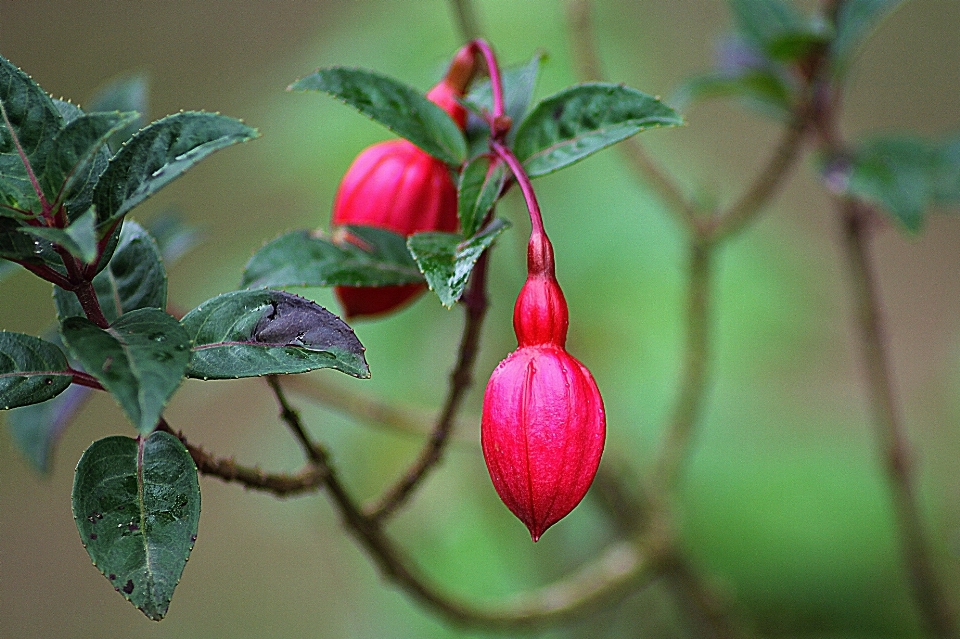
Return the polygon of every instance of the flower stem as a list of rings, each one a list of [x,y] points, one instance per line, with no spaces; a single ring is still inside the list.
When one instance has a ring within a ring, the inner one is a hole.
[[[523,194],[531,220],[532,234],[545,234],[541,211],[529,177],[526,173],[518,159],[509,148],[497,140],[491,138],[490,145],[491,149],[511,170]]]

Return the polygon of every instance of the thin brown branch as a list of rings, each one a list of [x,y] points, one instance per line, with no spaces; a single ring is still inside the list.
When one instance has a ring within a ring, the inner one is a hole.
[[[278,379],[282,386],[288,391],[312,400],[362,423],[383,428],[388,431],[407,436],[421,438],[430,434],[432,430],[431,420],[433,415],[427,411],[404,406],[367,396],[333,380],[332,376],[289,375]],[[476,443],[479,447],[479,437],[460,434],[467,430],[467,420],[461,417],[455,424],[449,437],[451,440]],[[475,426],[479,417],[471,423]]]
[[[879,294],[869,259],[870,210],[853,199],[843,198],[838,201],[843,222],[843,245],[847,261],[849,277],[853,290],[854,308],[875,426],[882,459],[890,486],[892,503],[913,596],[929,632],[937,637],[959,637],[955,615],[937,573],[915,487],[913,462],[894,388],[885,341]]]
[[[756,218],[770,200],[783,185],[800,157],[806,135],[809,130],[811,112],[810,108],[802,107],[797,113],[785,131],[771,158],[739,199],[731,205],[728,211],[710,220],[710,225],[705,228],[717,242],[721,241],[738,233]]]
[[[178,437],[187,449],[201,474],[212,476],[229,483],[238,483],[247,488],[271,493],[279,497],[288,497],[310,492],[317,492],[324,484],[324,470],[311,464],[296,474],[267,473],[258,468],[239,465],[234,459],[218,457],[205,451],[200,447],[189,442],[182,433],[174,431],[162,417],[157,429],[168,432]]]
[[[689,246],[688,286],[686,296],[686,340],[680,386],[672,417],[668,425],[655,473],[657,487],[668,489],[675,485],[680,475],[683,464],[690,452],[696,423],[701,414],[707,389],[707,365],[710,354],[710,294],[714,245],[701,237],[694,237]]]
[[[677,215],[685,226],[694,228],[697,209],[693,202],[688,199],[679,186],[666,171],[648,154],[640,141],[636,137],[632,137],[617,146],[640,178],[651,186]],[[591,0],[571,0],[568,4],[569,31],[574,62],[577,67],[578,76],[584,81],[600,81],[604,76],[593,36],[593,27],[591,15],[592,4]]]
[[[465,394],[472,382],[474,364],[478,350],[481,328],[488,304],[486,294],[486,275],[489,252],[482,253],[474,268],[469,286],[462,299],[465,310],[465,319],[458,354],[458,360],[450,377],[448,396],[429,439],[416,460],[396,483],[385,491],[380,500],[365,510],[375,521],[388,517],[408,499],[432,468],[440,462]]]
[[[451,8],[455,16],[462,40],[466,42],[472,41],[481,37],[481,31],[472,0],[450,0]]]
[[[287,401],[282,388],[274,376],[269,381],[281,407],[281,416],[305,448],[317,480],[321,481],[341,515],[346,529],[364,549],[384,576],[421,604],[456,624],[487,629],[504,630],[541,626],[560,622],[585,613],[624,594],[643,579],[653,579],[658,560],[668,555],[663,549],[663,540],[651,537],[644,540],[645,553],[641,552],[637,544],[624,542],[611,547],[597,559],[569,577],[543,589],[522,595],[512,601],[483,608],[464,603],[445,594],[439,589],[430,585],[401,553],[387,535],[376,517],[364,513],[342,483],[324,448],[309,439],[297,413]]]

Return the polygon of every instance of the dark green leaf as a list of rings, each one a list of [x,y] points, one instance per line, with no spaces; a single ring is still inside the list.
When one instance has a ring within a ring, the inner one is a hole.
[[[545,56],[542,52],[537,52],[529,62],[521,66],[504,68],[501,75],[505,112],[512,120],[515,126],[511,130],[507,137],[507,142],[512,142],[517,126],[523,119],[526,114],[532,100],[540,65]],[[478,113],[484,111],[492,112],[493,108],[492,92],[489,80],[484,80],[477,83],[463,101],[470,106]],[[490,133],[484,124],[480,127],[484,133]]]
[[[458,188],[458,214],[463,236],[470,237],[476,233],[488,213],[492,208],[505,183],[506,172],[503,164],[499,161],[491,163],[490,157],[484,155],[471,160],[464,168],[461,173]]]
[[[939,167],[934,178],[934,201],[939,204],[960,204],[960,136],[943,145],[939,153],[938,163]]]
[[[570,87],[540,102],[521,124],[517,132],[514,151],[531,177],[541,176],[558,170],[637,133],[650,128],[682,125],[682,120],[676,112],[656,98],[634,89],[620,85],[601,83],[589,83]]]
[[[200,112],[182,112],[154,122],[134,135],[114,156],[100,178],[94,192],[94,203],[97,207],[98,229],[107,228],[116,220],[210,154],[233,144],[251,139],[258,135],[256,131],[238,120],[217,114]]]
[[[781,61],[798,61],[807,59],[825,49],[830,42],[829,33],[823,30],[819,30],[812,24],[808,30],[788,33],[776,37],[767,44],[767,51],[773,59]]]
[[[95,442],[85,451],[77,466],[72,495],[73,514],[82,542],[95,565],[121,594],[152,620],[161,620],[165,615],[197,536],[201,502],[196,466],[183,444],[173,435],[159,431],[142,440],[113,435]]]
[[[762,50],[767,50],[768,45],[776,39],[788,34],[806,31],[806,21],[804,16],[798,12],[792,4],[784,0],[730,0],[731,11],[739,33],[758,46]]]
[[[190,339],[186,332],[174,318],[155,308],[142,308],[122,315],[108,330],[101,329],[87,319],[79,317],[66,317],[61,326],[61,332],[72,354],[116,399],[133,423],[142,434],[153,430],[167,401],[180,384],[190,361]]]
[[[136,119],[137,113],[84,113],[70,122],[59,131],[47,157],[47,161],[39,180],[49,202],[65,202],[72,199],[84,185],[99,178],[99,174],[90,175],[97,164],[96,160],[105,146],[109,137]],[[101,170],[106,167],[101,163],[98,168]]]
[[[363,114],[413,143],[429,154],[450,164],[459,165],[466,157],[466,142],[457,124],[439,107],[414,88],[390,78],[367,70],[339,67],[333,67],[317,71],[296,81],[287,88],[292,91],[323,91],[355,108]]]
[[[134,221],[126,220],[121,231],[119,243],[107,267],[94,278],[93,283],[102,311],[110,324],[124,313],[141,308],[157,308],[162,310],[166,307],[167,287],[167,277],[158,247],[150,235]],[[61,321],[68,317],[85,315],[74,293],[55,287],[54,294],[58,315]]]
[[[72,378],[65,355],[56,345],[33,336],[14,332],[0,331],[0,409],[4,410],[39,403],[55,397],[71,384]]]
[[[143,72],[116,76],[98,89],[87,105],[87,112],[111,112],[115,111],[126,112],[133,111],[140,115],[125,127],[115,132],[109,139],[109,147],[115,151],[139,129],[144,123],[144,116],[148,111],[148,78]]]
[[[47,240],[64,248],[73,256],[80,259],[84,264],[92,264],[97,258],[97,251],[98,245],[95,226],[95,215],[93,210],[88,210],[65,229],[46,227],[23,226],[20,232],[39,238]]]
[[[43,261],[38,252],[38,247],[32,237],[21,230],[29,227],[27,225],[14,219],[6,217],[0,217],[0,257],[18,262],[39,263]]]
[[[398,234],[372,227],[348,226],[346,234],[337,236],[336,240],[306,231],[295,231],[277,238],[260,249],[246,265],[242,285],[247,288],[264,287],[280,288],[284,287],[347,286],[384,286],[422,282],[422,277],[406,248],[406,238]]]
[[[679,108],[700,101],[713,98],[733,97],[742,98],[755,102],[759,106],[781,113],[789,111],[791,103],[791,91],[779,74],[761,69],[752,69],[736,75],[712,74],[690,78],[680,86],[672,101]]]
[[[63,125],[62,117],[53,101],[31,78],[4,58],[0,57],[0,141],[0,205],[37,213],[41,211],[39,195],[31,182],[31,174],[37,177],[46,164],[47,156],[54,143],[54,138]],[[21,152],[28,162],[25,166]]]
[[[181,322],[193,341],[193,357],[188,375],[204,379],[221,379],[305,372],[321,368],[332,368],[356,377],[369,378],[369,370],[363,354],[364,348],[350,327],[336,316],[312,301],[284,292],[261,289],[228,293],[209,300],[187,314]]]
[[[832,189],[851,194],[877,204],[887,211],[909,231],[918,231],[922,225],[924,212],[934,199],[936,188],[936,177],[942,170],[941,158],[938,148],[919,138],[898,137],[894,138],[875,138],[864,143],[849,157],[832,158],[825,161],[824,172],[827,183]]]
[[[442,304],[449,308],[460,299],[477,259],[509,225],[505,220],[497,218],[485,227],[481,233],[465,240],[460,234],[429,232],[415,234],[408,239],[408,245],[426,279],[429,286],[438,296]]]
[[[72,384],[56,397],[40,403],[13,409],[6,416],[14,442],[26,459],[38,472],[48,473],[51,467],[54,448],[61,435],[80,407],[93,392],[90,388]]]
[[[201,234],[200,230],[187,222],[182,212],[173,208],[168,208],[152,218],[145,226],[147,231],[154,239],[160,251],[163,261],[167,266],[171,265],[200,242]]]
[[[832,70],[839,75],[844,73],[849,66],[858,47],[881,20],[894,10],[901,4],[903,0],[847,0],[840,4],[835,26],[835,35],[831,45],[829,53]]]

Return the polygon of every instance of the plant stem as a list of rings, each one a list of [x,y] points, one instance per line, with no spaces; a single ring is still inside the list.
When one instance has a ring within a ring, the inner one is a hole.
[[[691,240],[689,246],[688,281],[686,299],[686,341],[680,388],[655,472],[656,484],[665,490],[673,487],[679,479],[683,464],[690,452],[696,423],[700,416],[705,400],[707,384],[707,364],[710,354],[710,295],[714,246],[711,241],[697,234]]]
[[[90,281],[83,281],[73,287],[73,290],[86,316],[99,327],[103,329],[109,328],[109,323],[104,315],[99,303],[94,287]]]
[[[309,439],[297,413],[288,403],[281,387],[275,378],[270,378],[270,384],[281,406],[281,416],[304,448],[313,474],[306,471],[295,477],[312,488],[313,482],[322,483],[343,518],[346,529],[366,551],[384,576],[402,589],[414,599],[455,624],[497,630],[504,630],[553,624],[587,613],[595,607],[625,594],[642,582],[649,582],[656,574],[662,559],[669,556],[664,539],[653,536],[612,546],[598,558],[573,575],[544,589],[523,595],[510,602],[486,608],[471,606],[448,596],[429,584],[400,552],[382,529],[381,522],[363,512],[342,483],[324,448]],[[169,427],[162,419],[160,427],[169,431]]]
[[[757,215],[770,200],[784,183],[800,156],[809,126],[811,114],[811,109],[804,107],[798,111],[791,123],[786,129],[771,158],[741,197],[723,214],[713,219],[711,231],[716,242],[735,235],[745,228]]]
[[[481,329],[488,305],[486,290],[486,276],[489,251],[485,251],[478,260],[472,272],[470,285],[463,298],[465,313],[464,325],[458,352],[458,359],[450,378],[450,384],[447,399],[429,439],[415,462],[401,479],[385,492],[376,504],[369,507],[365,510],[373,520],[382,520],[397,510],[412,494],[431,468],[439,462],[449,440],[451,431],[466,391],[472,383],[472,373],[478,350]]]
[[[648,182],[666,203],[670,209],[677,213],[682,223],[693,231],[697,211],[695,206],[685,195],[682,190],[667,172],[649,156],[638,138],[633,136],[617,146],[644,182]],[[571,0],[568,5],[569,32],[573,51],[574,61],[578,68],[578,75],[582,81],[600,81],[604,76],[594,41],[591,14],[592,4],[590,0]]]
[[[843,242],[854,298],[854,306],[871,403],[881,455],[890,485],[894,514],[901,537],[902,550],[914,597],[928,631],[938,637],[959,637],[955,617],[938,577],[924,527],[923,516],[915,490],[912,458],[895,395],[885,344],[879,297],[868,254],[869,210],[853,199],[843,198],[839,202],[843,226]]]
[[[491,150],[509,167],[521,190],[527,206],[531,222],[531,235],[538,234],[544,234],[544,229],[541,211],[530,180],[518,159],[513,152],[499,141],[491,138],[490,143]]]
[[[451,6],[457,21],[458,26],[463,42],[474,40],[480,37],[481,32],[474,8],[471,0],[450,0]]]
[[[324,484],[323,471],[311,464],[297,474],[267,473],[256,467],[252,468],[238,464],[233,459],[221,458],[206,452],[200,447],[190,443],[182,433],[174,431],[162,417],[156,430],[162,430],[178,437],[187,449],[195,463],[199,473],[216,477],[227,483],[233,482],[241,484],[246,488],[268,492],[280,497],[289,497],[319,490]]]

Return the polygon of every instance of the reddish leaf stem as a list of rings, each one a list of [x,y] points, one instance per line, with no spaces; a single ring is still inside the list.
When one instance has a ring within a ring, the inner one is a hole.
[[[24,166],[30,181],[41,204],[43,217],[47,221],[49,225],[53,226],[53,219],[50,213],[50,207],[45,197],[35,174],[11,122],[7,111],[2,102],[0,102],[0,113],[9,132],[18,154]]]
[[[495,154],[507,164],[514,176],[522,192],[527,205],[531,221],[532,233],[544,234],[544,229],[541,212],[537,199],[530,180],[518,159],[511,150],[498,140],[491,138],[490,147]]]

